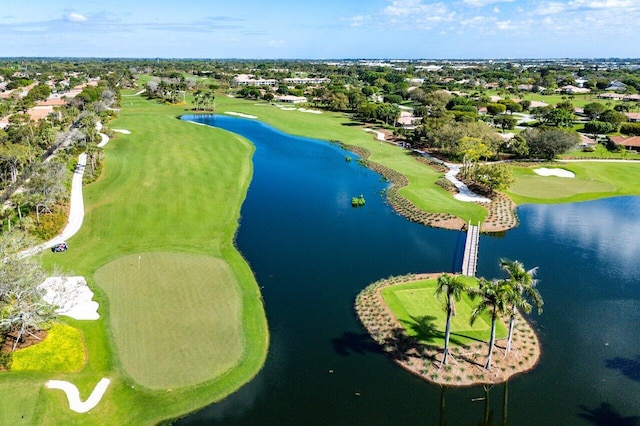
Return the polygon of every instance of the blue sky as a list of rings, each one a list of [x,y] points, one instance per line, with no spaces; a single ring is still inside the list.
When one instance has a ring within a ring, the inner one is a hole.
[[[0,56],[144,57],[191,58],[290,58],[316,59],[359,58],[534,58],[575,57],[640,57],[640,0],[312,0],[190,0],[186,1],[152,0],[24,0],[3,2],[0,6]]]

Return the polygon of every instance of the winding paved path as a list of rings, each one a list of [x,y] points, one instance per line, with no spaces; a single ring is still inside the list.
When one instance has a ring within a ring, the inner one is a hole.
[[[25,257],[33,255],[50,248],[70,238],[78,232],[82,225],[84,217],[84,207],[82,186],[83,176],[86,166],[87,157],[86,153],[81,153],[78,158],[78,162],[72,180],[72,185],[70,199],[70,208],[68,222],[61,234],[46,242],[35,247],[25,250],[20,253],[20,257]],[[98,133],[101,137],[101,141],[97,146],[104,147],[109,141],[109,137],[103,133]],[[99,132],[102,128],[102,123],[99,122],[95,125]]]

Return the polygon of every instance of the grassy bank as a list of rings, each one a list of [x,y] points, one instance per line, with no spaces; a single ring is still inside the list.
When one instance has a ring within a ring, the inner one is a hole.
[[[100,321],[67,321],[82,332],[89,356],[85,367],[78,373],[12,372],[0,374],[0,391],[4,395],[0,412],[0,424],[151,424],[189,412],[224,397],[252,378],[261,368],[267,353],[268,333],[260,294],[251,270],[232,244],[241,208],[252,175],[251,158],[254,147],[244,139],[225,132],[176,120],[185,107],[163,105],[137,97],[126,97],[120,115],[110,126],[130,130],[132,135],[121,135],[105,147],[106,161],[102,179],[85,188],[85,221],[80,232],[69,241],[70,251],[59,255],[48,253],[43,256],[48,265],[56,265],[69,274],[84,275],[96,293],[101,315]],[[100,404],[87,414],[76,414],[69,409],[63,392],[44,389],[44,383],[51,379],[67,380],[78,386],[83,400],[103,376],[113,380]],[[123,265],[136,261],[140,255],[147,269],[127,274]],[[156,350],[167,342],[173,338],[172,346],[159,354]],[[217,346],[215,356],[206,358],[213,346]]]

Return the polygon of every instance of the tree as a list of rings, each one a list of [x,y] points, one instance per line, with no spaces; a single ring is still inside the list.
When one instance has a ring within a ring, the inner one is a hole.
[[[607,108],[604,104],[597,102],[591,102],[593,103],[586,104],[583,109],[584,113],[590,120],[594,120],[598,118],[600,114],[607,110]]]
[[[449,348],[450,328],[451,317],[456,315],[454,301],[460,301],[462,296],[467,290],[467,286],[462,277],[458,275],[454,276],[447,274],[443,274],[438,278],[437,285],[435,292],[436,297],[440,298],[444,293],[446,296],[444,306],[447,316],[445,330],[445,338],[443,356],[440,366],[447,363],[447,357],[449,353],[448,346]]]
[[[15,338],[12,350],[16,348],[25,335],[34,335],[55,317],[54,307],[41,300],[44,292],[39,286],[45,278],[45,273],[41,265],[31,257],[24,257],[20,255],[20,250],[30,243],[24,236],[15,232],[3,234],[0,240],[0,256],[3,260],[0,266],[0,331],[4,336],[13,333]]]
[[[492,191],[505,189],[513,184],[514,180],[512,169],[507,164],[501,163],[496,164],[480,164],[475,166],[471,172],[470,179],[476,183]]]
[[[390,121],[393,121],[393,125],[395,126],[398,118],[400,117],[400,110],[398,106],[394,104],[384,103],[378,106],[377,112],[378,118],[382,120],[387,124],[390,124]]]
[[[572,126],[575,118],[574,114],[568,108],[557,107],[550,110],[542,116],[542,121],[547,124],[557,127],[563,127],[567,128]]]
[[[488,310],[490,311],[491,323],[491,328],[488,353],[486,362],[484,368],[488,370],[491,368],[492,353],[495,342],[495,334],[496,322],[500,315],[504,314],[506,309],[508,293],[512,291],[511,287],[505,284],[504,280],[495,280],[489,281],[483,278],[479,278],[478,283],[478,288],[473,290],[473,293],[480,296],[480,300],[477,305],[473,308],[470,320],[472,326],[479,316]]]
[[[584,131],[590,133],[594,135],[603,134],[609,133],[615,131],[615,128],[613,124],[606,122],[596,120],[592,120],[584,124]]]
[[[509,140],[504,142],[502,149],[504,152],[514,154],[518,158],[522,158],[528,156],[529,150],[526,140],[520,135],[516,135]]]
[[[528,129],[520,134],[526,141],[529,148],[529,158],[534,158],[550,160],[559,154],[565,152],[578,143],[579,139],[577,133],[571,131],[545,127]]]
[[[610,123],[617,129],[620,124],[628,120],[625,114],[614,110],[607,110],[601,113],[599,117],[599,121],[607,122]]]
[[[458,141],[458,155],[463,157],[463,162],[462,173],[463,177],[468,178],[471,170],[477,161],[484,157],[486,159],[496,154],[482,139],[473,137],[465,136]]]
[[[510,306],[510,316],[508,338],[505,353],[505,358],[511,349],[512,339],[516,313],[518,309],[530,314],[532,307],[532,303],[536,307],[538,314],[542,314],[543,301],[536,287],[538,281],[534,278],[537,271],[537,267],[529,270],[526,270],[521,262],[502,258],[500,261],[500,267],[507,275],[507,283],[514,289],[509,294],[508,303]]]
[[[68,172],[63,163],[52,161],[41,164],[31,177],[26,185],[28,198],[35,208],[37,217],[37,222],[40,223],[40,214],[44,212],[51,212],[51,207],[67,193],[66,189],[64,185],[65,179],[65,174]]]
[[[510,116],[501,114],[494,116],[493,121],[495,125],[500,127],[503,131],[508,129],[509,130],[513,130],[517,123],[517,118]]]
[[[486,105],[487,111],[490,115],[496,115],[504,113],[506,110],[506,106],[502,104],[496,103],[490,103]]]

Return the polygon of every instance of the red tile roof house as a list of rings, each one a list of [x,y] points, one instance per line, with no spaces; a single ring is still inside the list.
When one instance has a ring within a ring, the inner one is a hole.
[[[640,122],[640,113],[630,113],[628,112],[624,114],[627,116],[629,122]]]
[[[608,138],[617,146],[621,146],[628,150],[632,150],[635,151],[640,149],[640,136],[625,137],[621,136],[613,136]]]

